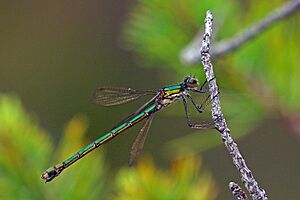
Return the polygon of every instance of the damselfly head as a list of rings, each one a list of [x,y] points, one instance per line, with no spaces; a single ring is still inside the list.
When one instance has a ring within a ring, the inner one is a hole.
[[[183,85],[187,88],[197,88],[199,86],[199,82],[198,79],[194,78],[196,77],[187,76],[187,78],[186,76],[183,82]]]

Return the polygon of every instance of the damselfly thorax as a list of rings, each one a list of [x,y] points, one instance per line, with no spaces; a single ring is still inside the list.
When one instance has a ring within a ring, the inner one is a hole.
[[[184,89],[179,85],[175,85],[177,86],[173,86],[162,88],[159,92],[159,97],[157,99],[157,103],[163,107],[165,107],[169,105],[178,100],[181,100],[183,97],[184,93]]]

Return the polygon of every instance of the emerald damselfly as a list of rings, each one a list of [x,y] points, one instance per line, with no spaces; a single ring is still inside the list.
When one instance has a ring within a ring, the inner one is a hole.
[[[96,148],[143,120],[146,119],[145,123],[132,146],[129,157],[129,165],[133,164],[135,160],[141,152],[150,126],[154,115],[158,111],[166,107],[176,101],[181,100],[183,101],[186,118],[188,126],[192,128],[199,129],[210,128],[213,124],[193,123],[189,117],[187,99],[190,99],[193,105],[198,112],[202,113],[210,101],[210,95],[208,94],[203,99],[202,103],[199,106],[195,101],[189,92],[191,92],[203,94],[207,92],[207,84],[206,80],[201,86],[196,78],[187,75],[182,83],[166,87],[159,90],[137,90],[125,88],[101,87],[97,89],[94,95],[94,103],[106,106],[111,106],[126,103],[137,99],[140,97],[148,95],[155,95],[153,97],[133,114],[124,120],[111,130],[96,140],[80,150],[78,152],[61,163],[51,167],[41,174],[41,178],[47,182],[51,181],[56,177],[64,170]]]

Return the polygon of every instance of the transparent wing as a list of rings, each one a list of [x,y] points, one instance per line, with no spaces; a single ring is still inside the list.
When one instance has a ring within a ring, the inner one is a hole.
[[[148,95],[153,95],[157,94],[157,91],[151,90],[136,90],[129,88],[108,87],[99,87],[95,92],[93,96],[93,102],[100,105],[107,106],[119,105],[125,103],[135,100],[143,96]]]
[[[154,116],[153,114],[147,118],[145,123],[137,136],[131,148],[131,149],[128,162],[130,167],[131,166],[135,163],[135,162],[137,158],[140,154],[142,151],[147,135],[152,122],[153,116]]]

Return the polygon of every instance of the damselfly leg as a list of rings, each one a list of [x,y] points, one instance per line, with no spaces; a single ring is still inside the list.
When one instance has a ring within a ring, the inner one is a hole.
[[[184,106],[185,114],[188,126],[191,128],[196,129],[207,129],[215,127],[213,123],[207,123],[203,122],[199,123],[193,123],[191,119],[188,111],[188,107],[187,102],[185,98],[183,98],[183,102]]]
[[[209,104],[211,102],[209,93],[208,92],[208,83],[206,79],[199,89],[193,89],[189,91],[201,94],[201,96],[205,96],[202,99],[201,103],[200,105],[195,102],[192,96],[188,93],[186,93],[186,95],[191,101],[194,106],[197,110],[198,112],[202,113],[206,108]],[[205,94],[207,95],[202,95]]]
[[[207,93],[208,91],[208,83],[206,79],[202,85],[201,85],[200,89],[196,90],[190,90],[193,92],[199,93],[201,94],[206,93],[206,94],[202,99],[202,101],[200,105],[195,102],[192,96],[188,92],[185,96],[189,98],[191,101],[193,105],[199,113],[202,113],[207,107],[210,104],[211,100],[209,93]],[[188,105],[185,97],[183,97],[183,101],[186,119],[189,127],[195,129],[202,129],[213,128],[215,124],[211,123],[207,123],[203,122],[199,123],[193,123],[190,117],[188,110]]]

